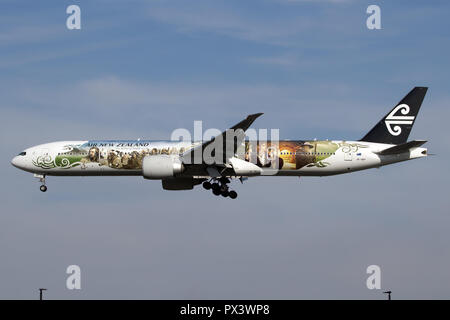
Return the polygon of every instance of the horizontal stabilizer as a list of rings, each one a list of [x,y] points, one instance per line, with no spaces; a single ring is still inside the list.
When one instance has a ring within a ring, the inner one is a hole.
[[[409,142],[397,145],[386,149],[376,153],[380,155],[389,155],[402,153],[407,151],[412,148],[419,147],[427,142],[426,140],[414,140]]]

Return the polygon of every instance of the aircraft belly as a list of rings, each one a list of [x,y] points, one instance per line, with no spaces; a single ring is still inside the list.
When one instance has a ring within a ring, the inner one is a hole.
[[[49,175],[54,176],[131,176],[142,175],[142,170],[123,170],[111,168],[105,167],[107,168],[87,168],[83,169],[79,168],[63,169],[59,169],[37,170],[33,171],[36,173]]]

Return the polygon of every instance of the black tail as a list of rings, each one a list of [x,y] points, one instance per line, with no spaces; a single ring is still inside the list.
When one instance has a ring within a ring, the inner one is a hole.
[[[415,87],[379,122],[360,140],[363,141],[390,144],[401,144],[406,142],[418,113],[428,88],[426,87]]]

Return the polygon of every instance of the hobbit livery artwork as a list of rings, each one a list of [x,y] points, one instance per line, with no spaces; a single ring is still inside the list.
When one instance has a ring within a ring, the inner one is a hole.
[[[237,198],[237,193],[229,188],[230,179],[238,178],[242,181],[249,177],[264,176],[323,176],[339,174],[379,167],[394,163],[428,156],[427,149],[420,147],[427,141],[421,140],[407,141],[423,100],[427,91],[427,87],[415,87],[384,117],[361,139],[357,141],[332,140],[318,141],[312,140],[266,141],[249,141],[245,139],[245,132],[261,113],[251,115],[220,135],[208,141],[192,141],[113,140],[67,141],[47,143],[26,149],[13,158],[12,163],[15,167],[34,174],[42,183],[40,189],[45,192],[47,188],[45,181],[46,176],[104,176],[125,175],[142,176],[147,179],[160,179],[165,190],[189,190],[200,184],[217,195],[233,198]],[[231,133],[233,138],[228,138]]]

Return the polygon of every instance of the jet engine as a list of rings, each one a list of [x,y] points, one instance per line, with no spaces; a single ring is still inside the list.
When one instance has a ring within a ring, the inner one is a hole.
[[[162,155],[152,155],[146,156],[143,160],[142,169],[143,177],[147,179],[160,179],[173,177],[178,174],[184,171],[184,166],[179,157],[178,156]]]

